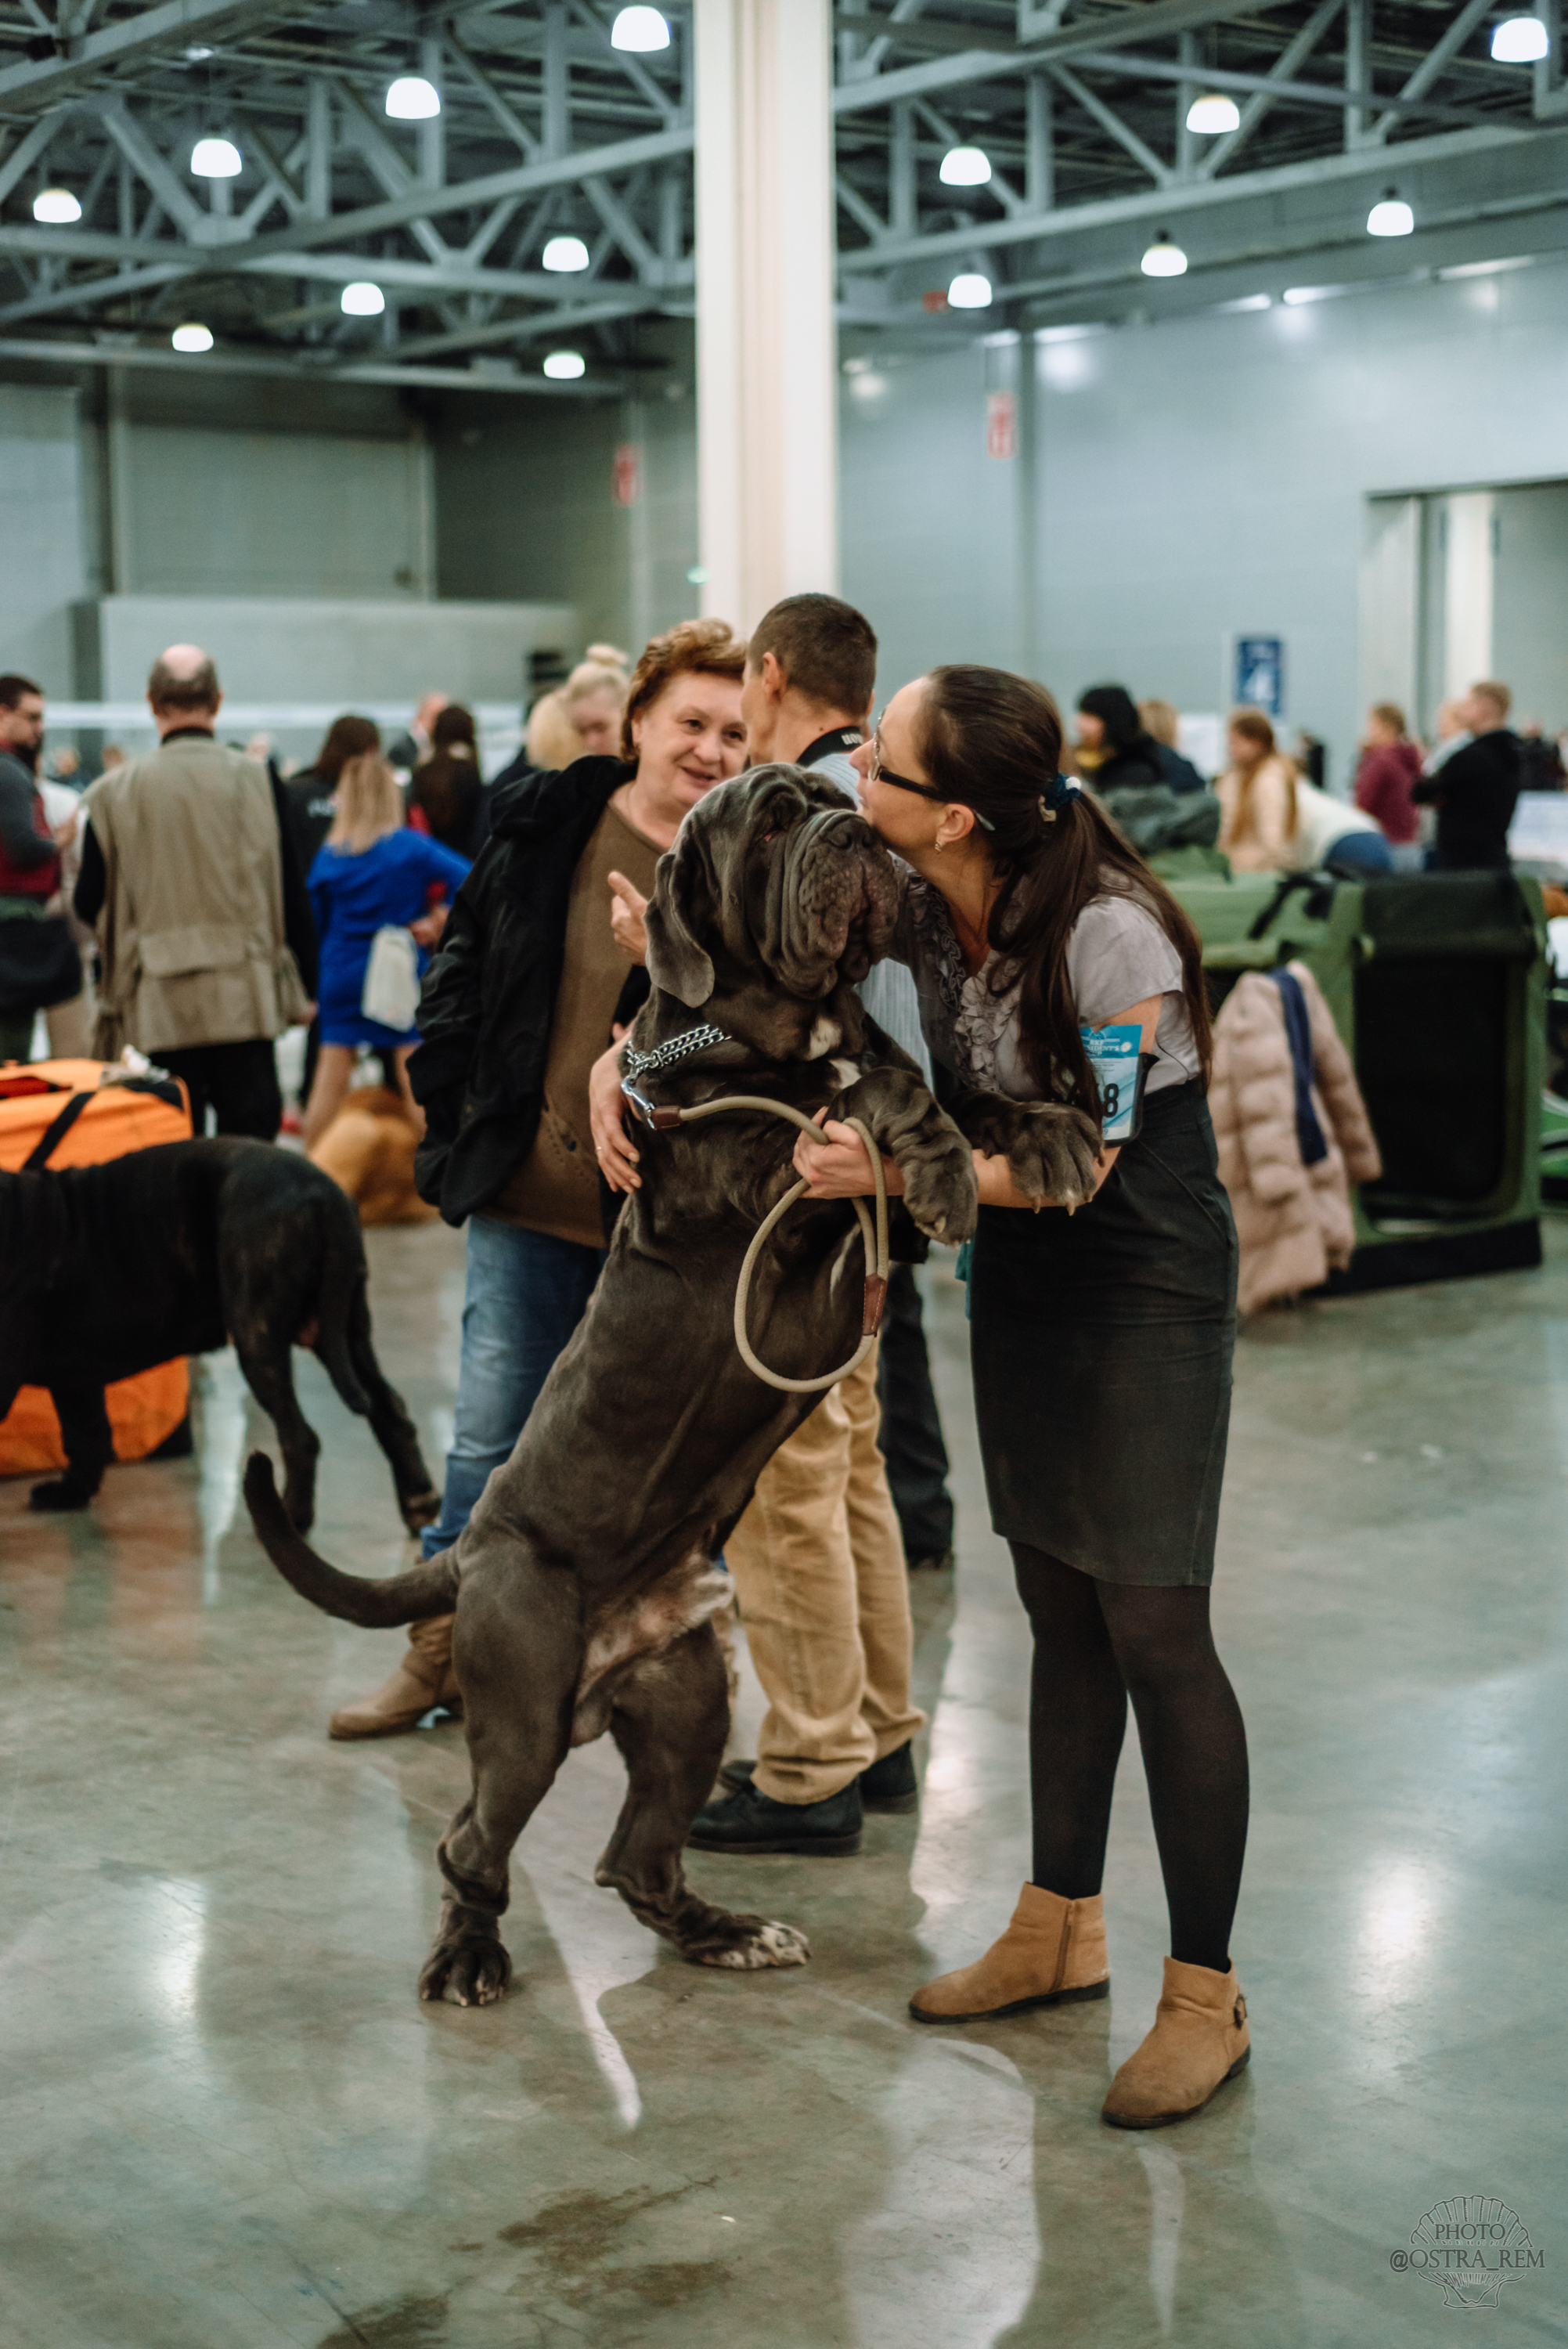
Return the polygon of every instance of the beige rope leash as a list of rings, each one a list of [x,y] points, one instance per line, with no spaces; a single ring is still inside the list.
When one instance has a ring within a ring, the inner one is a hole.
[[[851,1198],[860,1226],[866,1261],[861,1339],[854,1353],[838,1369],[814,1379],[791,1379],[771,1371],[757,1357],[747,1333],[748,1309],[752,1275],[763,1247],[786,1213],[810,1187],[804,1178],[794,1185],[766,1216],[749,1244],[738,1278],[734,1309],[734,1330],[738,1350],[752,1372],[777,1390],[794,1392],[817,1392],[842,1381],[866,1359],[875,1342],[885,1301],[890,1267],[887,1196],[882,1159],[864,1123],[852,1118],[842,1121],[856,1133],[871,1162],[875,1191],[874,1222],[862,1196]],[[656,1108],[625,1084],[623,1088],[647,1123],[658,1131],[736,1110],[760,1112],[788,1122],[819,1140],[822,1130],[802,1112],[762,1096],[730,1096],[687,1108]]]

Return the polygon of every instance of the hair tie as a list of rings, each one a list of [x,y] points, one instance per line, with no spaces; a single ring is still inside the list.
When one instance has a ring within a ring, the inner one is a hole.
[[[1057,772],[1038,800],[1043,820],[1048,823],[1054,822],[1058,812],[1081,792],[1082,786],[1078,779]]]

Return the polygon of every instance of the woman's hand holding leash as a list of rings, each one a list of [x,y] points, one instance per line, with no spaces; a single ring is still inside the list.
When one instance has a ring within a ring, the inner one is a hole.
[[[826,1137],[821,1143],[802,1133],[798,1135],[792,1160],[795,1172],[810,1185],[807,1195],[819,1198],[843,1198],[872,1195],[874,1185],[864,1145],[848,1124],[828,1121],[826,1110],[818,1112],[816,1121]],[[903,1174],[892,1159],[882,1158],[887,1195],[901,1195],[904,1189]]]

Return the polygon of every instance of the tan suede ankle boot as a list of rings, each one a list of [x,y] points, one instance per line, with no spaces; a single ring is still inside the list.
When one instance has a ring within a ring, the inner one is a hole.
[[[448,1614],[421,1620],[409,1627],[409,1646],[390,1678],[374,1694],[339,1709],[329,1720],[329,1736],[334,1740],[350,1740],[395,1735],[413,1730],[426,1713],[438,1704],[449,1705],[460,1713],[461,1698],[451,1663],[453,1615]]]
[[[1116,2075],[1101,2116],[1110,2125],[1127,2128],[1151,2128],[1180,2121],[1201,2109],[1225,2081],[1242,2072],[1251,2058],[1245,2004],[1233,1966],[1227,1974],[1167,1958],[1164,1961],[1164,1985],[1152,2030]]]
[[[931,1982],[914,1993],[909,2008],[916,2019],[928,2023],[959,2023],[1043,2006],[1105,1997],[1109,1984],[1101,1895],[1070,1900],[1026,1882],[1008,1930],[976,1962]]]

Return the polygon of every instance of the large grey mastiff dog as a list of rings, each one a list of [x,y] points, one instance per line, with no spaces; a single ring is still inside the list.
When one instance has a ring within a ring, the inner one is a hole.
[[[418,1983],[421,1998],[478,2006],[502,1996],[511,1965],[500,1936],[511,1848],[573,1745],[611,1732],[628,1767],[627,1799],[595,1875],[692,1961],[738,1970],[802,1963],[809,1944],[789,1926],[713,1907],[686,1883],[682,1847],[719,1766],[729,1718],[725,1665],[711,1619],[727,1588],[714,1562],[767,1461],[818,1400],[765,1385],[740,1360],[731,1325],[738,1274],[754,1230],[792,1181],[789,1128],[759,1112],[740,1112],[644,1137],[641,1188],[627,1199],[586,1315],[551,1373],[508,1463],[494,1472],[459,1543],[418,1568],[377,1583],[334,1570],[296,1535],[274,1493],[270,1461],[253,1454],[244,1489],[259,1537],[286,1579],[325,1612],[367,1626],[394,1626],[456,1609],[454,1651],[472,1769],[472,1789],[438,1847],[447,1887],[439,1931]],[[928,1237],[958,1242],[974,1229],[976,1197],[970,1143],[861,1006],[854,985],[888,948],[897,903],[894,867],[864,820],[835,786],[799,769],[775,764],[714,789],[688,814],[659,872],[646,922],[653,991],[630,1040],[637,1050],[671,1048],[642,1086],[665,1108],[744,1092],[861,1120],[903,1175],[907,1213]],[[842,1363],[861,1337],[863,1288],[858,1226],[849,1202],[801,1200],[770,1238],[754,1273],[750,1330],[772,1370],[808,1379]],[[978,1099],[1017,1174],[1041,1195],[1087,1195],[1097,1135],[1079,1113]]]

